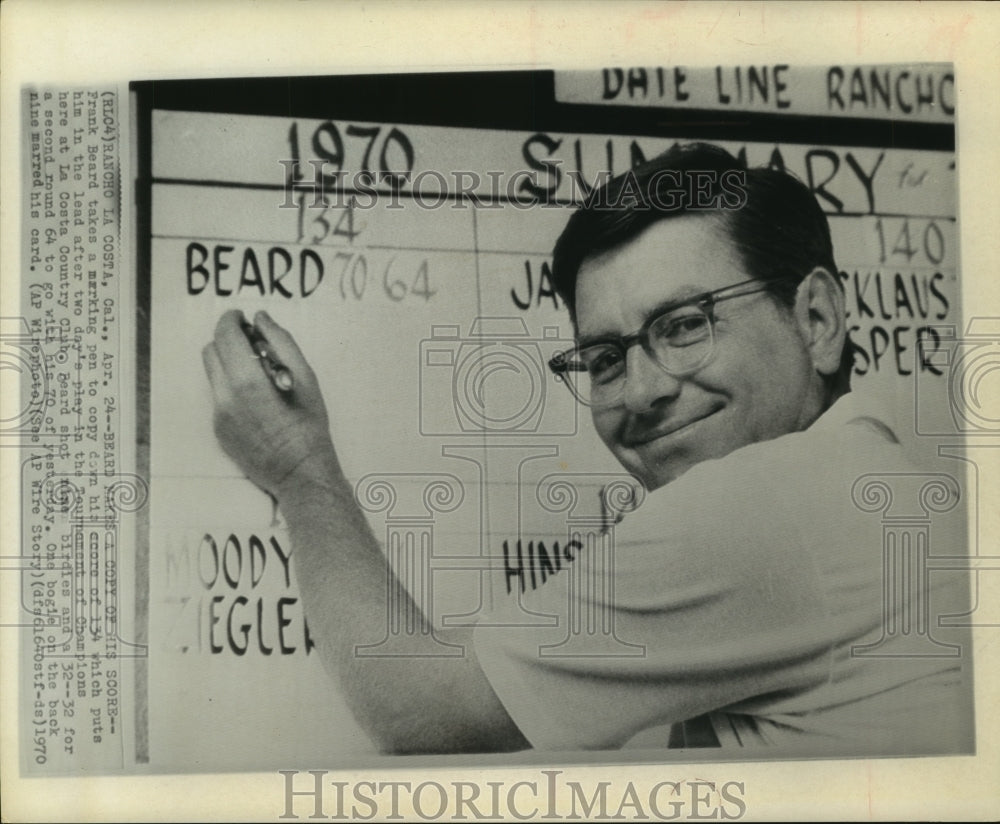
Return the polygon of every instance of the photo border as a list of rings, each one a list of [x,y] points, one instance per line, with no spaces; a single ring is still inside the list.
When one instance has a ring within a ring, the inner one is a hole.
[[[820,64],[930,61],[955,63],[958,95],[957,144],[962,303],[966,316],[1000,314],[1000,289],[989,283],[1000,255],[1000,211],[991,183],[1000,173],[994,138],[1000,131],[1000,113],[995,94],[1000,60],[994,51],[1000,28],[1000,8],[978,3],[810,4],[704,3],[513,3],[496,8],[483,3],[373,3],[336,5],[318,0],[293,4],[223,0],[186,5],[97,1],[72,5],[51,0],[8,0],[1,8],[0,55],[3,178],[2,259],[4,307],[18,306],[19,248],[8,240],[20,236],[19,177],[20,87],[29,83],[94,84],[149,79],[430,70],[544,68],[579,69],[613,65],[756,63]],[[1000,815],[998,720],[995,628],[978,628],[974,637],[978,755],[965,757],[829,761],[637,764],[616,767],[551,765],[568,777],[588,783],[611,779],[648,787],[663,780],[745,781],[746,820],[989,819]],[[283,779],[278,773],[138,776],[67,779],[17,778],[17,689],[3,692],[3,795],[5,820],[277,820],[284,808]],[[384,757],[362,771],[342,770],[341,780],[539,781],[538,768],[514,767],[518,756],[475,756],[476,768],[460,767],[461,757]],[[11,496],[17,485],[16,466],[4,460],[3,546],[20,533]],[[17,633],[8,628],[0,636],[6,684],[17,667]],[[2,598],[3,624],[9,624],[18,599]],[[997,515],[984,512],[984,527],[996,538]],[[289,765],[287,769],[321,769],[324,765]],[[988,598],[1000,594],[990,575]]]

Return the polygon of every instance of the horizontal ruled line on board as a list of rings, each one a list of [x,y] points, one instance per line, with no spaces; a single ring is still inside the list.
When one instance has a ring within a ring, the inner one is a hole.
[[[291,247],[304,247],[317,249],[342,250],[354,251],[359,250],[394,250],[420,252],[432,252],[470,254],[477,251],[472,247],[451,248],[445,247],[428,247],[409,245],[371,244],[321,244],[297,242],[283,239],[253,238],[242,238],[231,236],[220,237],[215,236],[160,234],[153,233],[151,237],[158,240],[185,240],[196,241],[253,243],[263,245],[279,245]]]
[[[254,183],[197,179],[169,178],[151,178],[150,185],[169,185],[248,190],[284,192],[289,188],[286,183],[276,184]],[[342,196],[357,195],[387,198],[392,197],[414,199],[417,195],[412,191],[402,190],[394,192],[381,189],[372,189],[360,190],[352,188],[338,188],[334,187],[324,190],[328,193]],[[516,205],[525,210],[543,205],[480,192],[473,192],[474,198],[483,203]],[[421,193],[420,198],[428,202],[470,200],[469,193],[433,192]],[[547,208],[580,206],[577,201],[554,198],[543,203]],[[298,191],[312,195],[315,187],[307,184],[300,184],[291,187],[293,192]]]
[[[151,185],[177,186],[283,192],[288,188],[286,184],[272,184],[200,179],[165,178],[151,178]],[[580,202],[556,198],[547,201],[535,203],[504,197],[497,197],[487,193],[474,192],[475,199],[482,203],[515,206],[524,212],[536,208],[569,208],[581,206]],[[824,212],[828,218],[905,218],[956,222],[955,215],[927,214],[900,212]],[[414,192],[403,190],[395,192],[373,189],[364,191],[351,188],[330,188],[327,193],[341,196],[360,195],[367,197],[388,198],[392,197],[414,199]],[[459,202],[473,199],[466,193],[442,193],[428,192],[419,196],[426,202],[435,202],[441,200]],[[302,184],[296,190],[312,194],[313,187]]]
[[[271,184],[172,178],[152,178],[152,185],[170,185],[284,192],[287,188],[286,184]],[[496,197],[490,194],[475,192],[475,198],[484,203],[516,205],[525,212],[533,208],[574,207],[582,205],[577,201],[556,198],[543,202],[533,203],[505,197]],[[844,212],[824,212],[828,218],[905,218],[949,221],[953,222],[957,219],[954,215],[926,214],[903,212]],[[404,190],[395,192],[373,189],[364,191],[352,188],[330,188],[328,193],[342,196],[360,194],[369,197],[386,198],[395,197],[412,199],[416,197],[415,192]],[[469,198],[466,193],[447,193],[426,192],[419,197],[428,201],[441,199],[458,202]],[[297,190],[311,194],[314,188],[301,183]]]
[[[920,214],[916,213],[866,212],[842,212],[834,213],[824,212],[827,218],[850,218],[854,219],[861,218],[906,218],[922,220],[936,220],[954,222],[958,219],[954,216],[948,215]]]
[[[458,248],[364,243],[356,244],[322,244],[297,242],[280,239],[242,238],[233,236],[220,237],[185,234],[158,234],[154,233],[149,236],[155,240],[170,240],[248,243],[263,245],[279,245],[289,247],[301,247],[319,249],[356,251],[361,250],[402,251],[438,253],[473,254],[500,254],[504,255],[543,257],[550,255],[551,250],[541,251],[498,249],[477,249],[471,246]]]
[[[880,272],[884,273],[889,271],[903,273],[927,271],[928,272],[939,272],[943,274],[959,274],[956,263],[922,264],[914,264],[885,261],[881,263],[874,263],[870,261],[854,261],[837,259],[838,266],[841,270],[852,269],[861,272]]]
[[[151,185],[176,185],[199,186],[209,188],[228,188],[267,191],[282,191],[286,188],[285,184],[274,184],[252,183],[233,181],[221,181],[172,178],[154,178],[150,180]]]
[[[493,255],[507,255],[519,257],[551,257],[551,250],[504,249],[463,247],[457,248],[365,243],[355,244],[321,244],[296,242],[282,239],[264,238],[245,238],[233,236],[208,236],[188,234],[154,234],[149,235],[153,240],[170,240],[243,243],[274,246],[300,247],[338,251],[359,251],[364,250]],[[957,274],[957,267],[954,263],[948,264],[873,263],[870,259],[865,261],[837,260],[840,269],[852,268],[867,271],[883,271],[889,269],[908,272],[931,271]]]

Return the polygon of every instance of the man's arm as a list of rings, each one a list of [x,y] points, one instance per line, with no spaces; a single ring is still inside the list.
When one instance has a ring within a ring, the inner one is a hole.
[[[294,379],[294,390],[283,394],[272,386],[240,327],[241,313],[230,310],[220,318],[214,339],[202,353],[215,398],[215,431],[224,449],[257,485],[274,495],[289,526],[297,575],[307,617],[324,664],[339,684],[355,716],[383,751],[399,753],[516,750],[529,745],[500,702],[475,657],[469,628],[436,632],[441,641],[464,645],[464,656],[452,658],[355,657],[354,646],[375,637],[385,627],[388,592],[395,592],[409,602],[400,605],[406,613],[419,615],[425,632],[431,627],[395,580],[341,469],[330,437],[327,413],[316,379],[291,336],[262,312],[254,321]]]

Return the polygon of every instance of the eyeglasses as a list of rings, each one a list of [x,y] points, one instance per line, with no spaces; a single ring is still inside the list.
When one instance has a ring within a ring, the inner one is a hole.
[[[639,343],[650,358],[667,373],[675,377],[682,377],[692,374],[707,364],[714,351],[714,306],[721,301],[767,291],[771,286],[755,278],[664,305],[659,312],[649,318],[635,334],[590,341],[558,354],[549,361],[551,371],[565,383],[579,401],[587,406],[600,407],[613,405],[621,399],[626,381],[626,353],[633,344]]]

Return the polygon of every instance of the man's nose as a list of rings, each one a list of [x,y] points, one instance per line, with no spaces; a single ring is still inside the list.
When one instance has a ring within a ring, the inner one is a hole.
[[[661,366],[652,359],[640,345],[630,347],[626,357],[626,374],[623,392],[623,403],[628,410],[635,413],[647,412],[659,405],[674,400],[680,391],[681,381],[677,378],[668,374]]]

